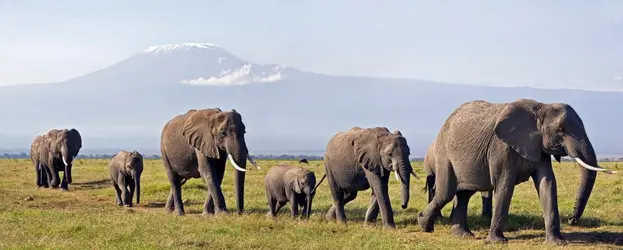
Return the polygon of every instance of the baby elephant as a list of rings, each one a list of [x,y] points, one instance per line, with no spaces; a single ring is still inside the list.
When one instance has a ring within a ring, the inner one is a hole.
[[[141,154],[135,151],[129,152],[121,150],[118,154],[114,156],[109,164],[109,168],[113,186],[116,192],[116,203],[120,206],[132,207],[132,200],[135,189],[136,189],[136,203],[140,204],[140,179],[143,169],[143,158]]]
[[[308,219],[311,213],[312,201],[317,187],[314,173],[304,168],[285,165],[278,165],[271,168],[266,175],[265,180],[265,191],[267,198],[270,212],[268,213],[274,218],[278,212],[285,204],[289,202],[291,206],[291,216],[295,218],[298,214],[299,205],[303,207],[302,216]],[[321,180],[318,184],[322,182]]]

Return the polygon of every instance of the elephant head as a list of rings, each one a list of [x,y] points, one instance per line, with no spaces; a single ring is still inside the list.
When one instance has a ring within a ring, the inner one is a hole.
[[[306,169],[300,168],[296,168],[288,171],[284,176],[284,183],[285,187],[293,191],[297,194],[305,196],[305,206],[306,210],[303,211],[303,216],[308,219],[311,213],[312,201],[315,194],[316,179],[314,173]]]
[[[227,158],[236,170],[235,183],[238,210],[240,213],[243,209],[244,197],[244,184],[246,168],[246,160],[248,159],[255,167],[259,169],[251,157],[248,153],[244,135],[246,133],[244,124],[240,114],[233,109],[227,113],[218,108],[213,109],[193,110],[189,111],[190,115],[186,121],[182,130],[183,135],[189,144],[202,154],[210,158],[219,159]]]
[[[401,207],[405,209],[408,205],[410,194],[410,175],[415,175],[409,160],[410,151],[406,140],[398,130],[392,133],[385,128],[374,128],[364,130],[354,139],[353,144],[357,160],[365,169],[383,177],[386,171],[394,171],[396,179],[402,183],[401,193],[402,199]]]
[[[495,132],[498,137],[523,157],[534,162],[540,162],[543,155],[552,156],[558,161],[564,156],[570,156],[583,167],[581,181],[574,208],[574,212],[569,222],[573,224],[579,219],[586,205],[595,181],[597,171],[603,171],[607,173],[616,173],[609,170],[598,167],[596,154],[586,132],[581,118],[570,105],[562,103],[555,103],[547,104],[528,99],[520,99],[514,102],[507,104],[497,119],[495,126]]]
[[[141,154],[136,151],[132,151],[125,159],[124,164],[124,170],[131,176],[133,181],[135,185],[136,199],[136,203],[140,205],[140,190],[141,184],[140,180],[143,169],[143,158]]]
[[[46,136],[49,140],[49,148],[51,155],[55,158],[61,159],[64,165],[64,169],[67,183],[72,183],[72,179],[71,170],[73,161],[78,154],[82,146],[82,141],[80,133],[75,129],[54,129],[49,131]]]

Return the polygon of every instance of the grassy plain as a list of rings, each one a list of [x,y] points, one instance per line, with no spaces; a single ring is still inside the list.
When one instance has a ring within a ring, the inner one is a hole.
[[[426,206],[426,194],[422,192],[424,181],[421,163],[412,163],[421,179],[412,181],[410,208],[400,209],[398,198],[392,201],[398,228],[394,230],[383,229],[379,218],[376,227],[364,227],[362,222],[369,200],[370,190],[360,192],[358,198],[346,206],[346,214],[349,222],[345,225],[325,221],[325,214],[332,201],[326,181],[320,186],[314,202],[313,213],[309,221],[288,218],[288,206],[282,209],[276,222],[267,218],[267,208],[262,179],[270,167],[279,163],[299,164],[293,161],[258,161],[262,169],[248,171],[245,190],[245,213],[213,216],[201,216],[207,189],[200,179],[189,180],[183,187],[183,198],[186,203],[186,216],[180,217],[165,213],[163,206],[169,191],[169,184],[160,160],[146,160],[142,181],[142,202],[138,207],[124,208],[114,205],[114,191],[110,184],[107,167],[108,160],[78,160],[74,167],[74,177],[69,192],[47,189],[37,189],[34,180],[34,171],[30,162],[24,159],[0,159],[0,248],[5,249],[179,249],[195,248],[210,249],[501,249],[542,249],[563,248],[544,245],[544,226],[541,209],[532,183],[526,182],[517,186],[511,206],[510,224],[505,234],[509,239],[508,245],[488,244],[484,242],[488,232],[489,221],[479,216],[481,206],[479,193],[473,196],[469,206],[469,224],[477,239],[463,239],[452,237],[447,219],[438,221],[434,233],[424,233],[416,224],[417,213]],[[598,174],[597,181],[580,226],[569,226],[566,221],[572,211],[579,175],[579,167],[572,163],[554,163],[558,184],[559,209],[561,214],[563,235],[569,242],[564,248],[605,249],[623,248],[623,178],[620,174],[614,175]],[[233,188],[233,168],[228,166],[223,188],[229,210],[235,207]],[[322,161],[311,161],[307,167],[313,170],[319,180],[324,172]],[[393,178],[390,182],[390,197],[399,197],[399,184]],[[623,164],[601,163],[605,167],[622,170]],[[442,212],[447,217],[451,208],[449,204]]]

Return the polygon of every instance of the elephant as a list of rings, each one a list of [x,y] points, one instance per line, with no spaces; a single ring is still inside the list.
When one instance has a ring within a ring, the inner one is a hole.
[[[543,216],[545,221],[546,243],[562,244],[566,243],[560,232],[560,222],[557,203],[556,179],[552,167],[551,156],[559,161],[562,156],[572,156],[582,167],[592,171],[616,172],[597,167],[597,159],[592,145],[587,135],[581,118],[570,105],[563,103],[543,103],[530,99],[519,99],[506,103],[495,103],[479,100],[464,103],[454,110],[442,125],[433,145],[435,177],[434,182],[434,197],[424,210],[418,214],[418,224],[425,232],[433,232],[434,222],[441,208],[456,196],[457,201],[452,218],[452,235],[467,237],[474,237],[467,224],[467,207],[470,197],[477,191],[493,191],[495,201],[489,234],[485,241],[503,243],[508,241],[504,236],[503,231],[508,221],[508,213],[515,186],[532,178],[543,210]]]
[[[362,128],[354,127],[349,130],[335,134],[328,143],[324,156],[325,173],[333,199],[333,203],[326,216],[328,220],[336,220],[341,223],[346,223],[344,208],[345,204],[355,199],[358,192],[372,188],[371,202],[366,214],[365,224],[374,223],[378,215],[379,209],[381,213],[384,227],[395,228],[393,213],[388,192],[388,184],[390,172],[393,171],[397,180],[401,182],[402,208],[406,209],[409,199],[410,175],[416,176],[409,161],[410,150],[406,140],[398,129],[392,133],[385,127]]]
[[[132,200],[135,193],[136,195],[136,204],[140,204],[140,189],[141,185],[140,178],[143,171],[143,157],[139,152],[135,151],[130,152],[122,150],[112,158],[109,164],[109,169],[113,187],[115,191],[116,203],[120,206],[133,207]]]
[[[312,208],[312,201],[314,197],[317,186],[321,183],[324,178],[316,185],[316,178],[314,172],[301,167],[297,167],[286,165],[278,165],[271,168],[267,173],[264,180],[265,184],[265,193],[267,198],[269,209],[269,215],[274,218],[281,208],[289,202],[291,206],[291,216],[294,217],[298,216],[298,212],[299,206],[303,208],[302,212],[302,216],[308,219],[311,214]]]
[[[53,188],[58,188],[60,184],[62,190],[68,190],[68,185],[73,182],[71,173],[73,161],[78,154],[82,146],[82,139],[80,134],[75,128],[70,129],[52,129],[43,135],[39,135],[34,139],[30,149],[31,159],[34,165],[37,180],[36,182],[38,187],[48,187],[48,183]],[[61,180],[58,173],[60,171],[64,171],[63,179]]]
[[[225,112],[218,108],[209,109],[191,109],[185,113],[174,117],[166,123],[162,130],[161,137],[161,155],[168,179],[171,185],[170,192],[165,208],[167,212],[176,211],[179,216],[185,215],[181,194],[181,187],[189,178],[202,178],[208,188],[208,194],[204,205],[203,214],[228,213],[221,186],[225,171],[226,161],[229,160],[232,166],[236,169],[234,181],[238,214],[242,213],[244,206],[244,186],[247,158],[254,167],[259,168],[249,154],[245,141],[245,126],[240,115],[235,109]]]
[[[434,150],[433,150],[436,146],[436,140],[433,141],[428,148],[423,161],[423,165],[424,171],[427,175],[426,180],[424,191],[428,193],[428,203],[430,203],[433,199],[435,191],[435,170],[434,165],[435,159]],[[481,216],[483,217],[490,218],[492,215],[492,201],[490,196],[492,192],[486,191],[481,191],[482,203],[482,207]],[[456,204],[456,195],[454,200],[453,198],[453,207],[451,211],[450,218],[451,219],[453,215]],[[437,217],[443,217],[441,213],[437,213]]]

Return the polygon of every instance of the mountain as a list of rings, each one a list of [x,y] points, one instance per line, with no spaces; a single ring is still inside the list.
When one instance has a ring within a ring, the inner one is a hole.
[[[203,43],[186,43],[152,46],[109,67],[59,83],[0,86],[0,133],[11,136],[7,139],[0,134],[0,148],[28,148],[35,135],[54,127],[75,127],[83,134],[85,150],[105,149],[110,151],[138,148],[158,152],[160,132],[165,123],[174,116],[193,108],[219,107],[223,109],[235,109],[241,113],[247,128],[247,143],[252,154],[273,153],[308,152],[321,155],[327,142],[336,132],[346,130],[354,126],[385,126],[392,130],[399,129],[407,139],[413,156],[422,156],[448,115],[463,102],[474,100],[505,102],[523,98],[531,98],[544,102],[566,102],[573,106],[582,118],[597,152],[601,155],[623,155],[622,134],[616,132],[622,116],[623,93],[561,89],[509,88],[446,83],[408,79],[335,76],[308,72],[277,64],[260,65],[239,58],[219,46]]]

